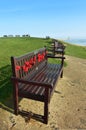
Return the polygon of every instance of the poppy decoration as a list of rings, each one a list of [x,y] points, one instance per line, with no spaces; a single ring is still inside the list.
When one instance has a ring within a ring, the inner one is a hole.
[[[21,68],[22,67],[17,65],[16,68],[16,70],[20,70]]]
[[[34,64],[35,66],[36,60],[36,56],[34,56],[34,57],[29,60],[30,61],[25,61],[24,65],[22,66],[18,66],[17,64],[16,69],[17,71],[21,69],[22,68],[24,72],[28,72],[29,70],[30,69],[31,69]]]
[[[40,62],[44,60],[45,56],[45,52],[41,53],[43,54],[38,54],[38,62]]]

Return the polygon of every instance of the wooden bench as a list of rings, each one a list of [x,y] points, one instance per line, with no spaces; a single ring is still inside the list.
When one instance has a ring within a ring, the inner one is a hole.
[[[50,47],[50,51],[54,54],[52,55],[61,54],[63,57],[65,53],[65,46],[61,43],[58,41],[54,39],[53,39]]]
[[[48,106],[50,102],[50,100],[54,92],[56,85],[57,82],[60,76],[61,78],[63,74],[63,71],[64,57],[55,57],[47,55],[47,53],[46,48],[42,48],[40,49],[35,51],[21,56],[19,57],[11,57],[11,61],[12,67],[13,76],[11,77],[13,85],[14,104],[14,112],[17,116],[18,115],[20,110],[19,111],[18,104],[18,97],[27,98],[34,100],[35,100],[39,101],[44,102],[44,113],[42,117],[44,123],[48,124],[48,116],[49,110]],[[61,59],[61,63],[59,64],[52,64],[48,62],[48,58],[57,58]]]

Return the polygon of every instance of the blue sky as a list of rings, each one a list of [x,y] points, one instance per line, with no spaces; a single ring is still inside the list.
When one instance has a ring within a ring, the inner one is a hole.
[[[67,37],[74,38],[86,38],[86,0],[0,0],[0,36],[1,36],[5,34],[9,35],[11,34],[15,35],[17,34],[21,35],[26,34],[30,34],[30,36],[39,37],[44,37],[49,36],[53,38],[69,38]]]

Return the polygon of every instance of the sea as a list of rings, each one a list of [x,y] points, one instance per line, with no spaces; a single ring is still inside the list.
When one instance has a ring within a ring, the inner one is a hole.
[[[73,44],[82,46],[86,46],[86,39],[68,39],[63,41]]]

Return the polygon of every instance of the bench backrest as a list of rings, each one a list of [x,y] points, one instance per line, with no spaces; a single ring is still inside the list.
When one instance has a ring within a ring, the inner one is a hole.
[[[33,76],[38,71],[44,67],[47,63],[47,53],[46,48],[42,48],[38,50],[37,50],[21,56],[19,57],[13,57],[12,55],[11,60],[12,67],[13,75],[13,76],[18,78],[25,79],[25,78]]]
[[[57,48],[64,49],[65,49],[65,46],[63,44],[56,41],[52,44],[54,45],[54,49],[59,49]]]
[[[58,48],[59,44],[56,40],[54,43],[55,48]]]

